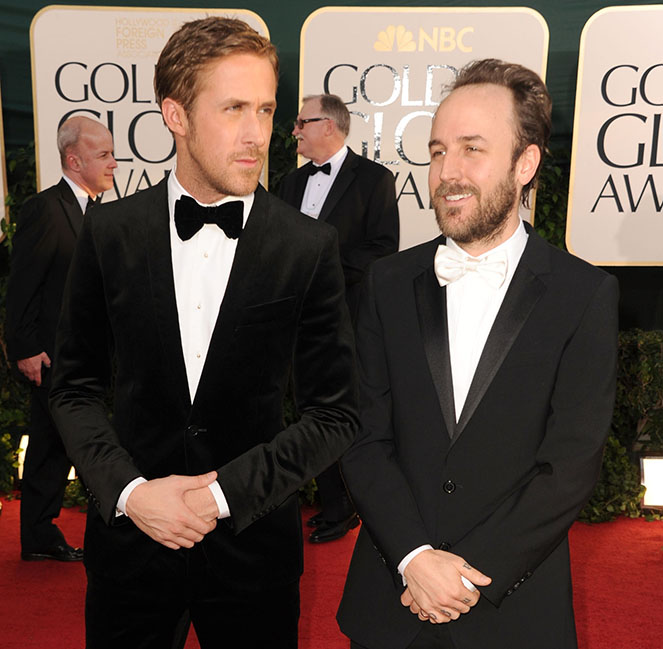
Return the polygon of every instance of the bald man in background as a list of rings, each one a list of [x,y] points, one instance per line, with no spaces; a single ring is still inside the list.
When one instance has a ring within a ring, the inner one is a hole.
[[[47,401],[56,328],[68,269],[85,211],[95,203],[99,195],[113,186],[113,174],[117,164],[114,158],[112,134],[100,123],[85,116],[74,116],[62,123],[56,135],[63,176],[57,184],[37,194],[24,205],[17,219],[17,228],[14,236],[7,296],[7,318],[6,327],[8,356],[31,387],[31,403],[29,435],[21,487],[21,555],[23,560],[32,561],[51,559],[62,561],[80,561],[83,557],[83,549],[71,547],[53,521],[60,513],[68,473],[71,465],[49,413]]]

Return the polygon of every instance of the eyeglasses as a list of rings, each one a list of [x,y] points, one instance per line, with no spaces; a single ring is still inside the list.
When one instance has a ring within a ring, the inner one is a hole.
[[[302,130],[305,124],[320,121],[329,120],[332,118],[326,117],[314,117],[316,118],[300,119],[296,119],[293,125]]]

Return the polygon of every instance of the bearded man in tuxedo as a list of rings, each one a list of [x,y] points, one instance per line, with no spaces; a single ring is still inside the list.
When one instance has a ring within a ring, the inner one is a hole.
[[[202,648],[218,647],[225,636],[238,648],[296,648],[299,607],[298,580],[302,570],[301,527],[297,489],[338,458],[354,437],[356,426],[353,338],[334,229],[310,219],[266,192],[258,183],[271,136],[279,63],[274,46],[240,20],[212,17],[184,24],[167,42],[155,69],[155,91],[165,123],[175,139],[177,168],[158,185],[105,207],[85,221],[73,260],[59,329],[51,407],[68,451],[91,493],[84,557],[87,571],[86,636],[89,649],[172,646],[179,623],[188,610]],[[284,428],[282,399],[292,372],[300,420]],[[113,368],[114,372],[113,418],[109,421],[103,399]]]
[[[355,649],[576,649],[567,531],[592,491],[600,470],[604,442],[610,425],[615,390],[618,292],[614,277],[546,243],[519,216],[519,202],[526,204],[548,142],[551,122],[551,99],[539,75],[521,66],[490,59],[465,66],[436,112],[431,129],[429,187],[442,237],[375,263],[366,281],[357,327],[357,344],[360,367],[360,433],[343,460],[344,475],[363,521],[337,619]]]

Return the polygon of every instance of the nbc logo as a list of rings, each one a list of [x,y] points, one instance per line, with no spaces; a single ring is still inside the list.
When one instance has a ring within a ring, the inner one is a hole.
[[[390,25],[384,30],[379,32],[376,40],[373,45],[374,50],[380,52],[413,52],[417,51],[421,52],[429,50],[440,52],[450,52],[456,50],[466,53],[472,52],[472,45],[470,37],[474,34],[474,27],[468,26],[458,29],[446,26],[431,26],[427,30],[422,27],[419,28],[418,38],[416,41],[412,31],[408,30],[402,25]]]
[[[404,52],[412,52],[416,50],[416,44],[414,40],[412,32],[408,30],[402,25],[395,26],[389,25],[384,31],[380,31],[378,35],[378,39],[374,44],[374,49],[381,52],[393,51],[395,42],[397,47],[397,51]]]

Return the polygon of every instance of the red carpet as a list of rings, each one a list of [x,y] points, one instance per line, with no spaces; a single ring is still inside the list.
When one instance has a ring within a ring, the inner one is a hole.
[[[620,519],[614,522],[595,525],[575,524],[571,533],[575,605],[580,649],[662,649],[663,643],[663,522],[648,523],[643,520]],[[0,517],[0,648],[5,649],[83,649],[83,616],[85,577],[82,565],[51,562],[26,563],[20,560],[17,501],[3,501],[3,511]],[[349,643],[339,632],[334,618],[357,529],[342,540],[318,546],[305,543],[305,572],[301,583],[302,611],[300,626],[300,649],[348,649]],[[83,538],[84,516],[76,511],[63,510],[59,522],[71,544],[81,545]],[[198,649],[198,644],[192,632],[185,649]],[[308,517],[313,510],[306,510],[303,516]]]

